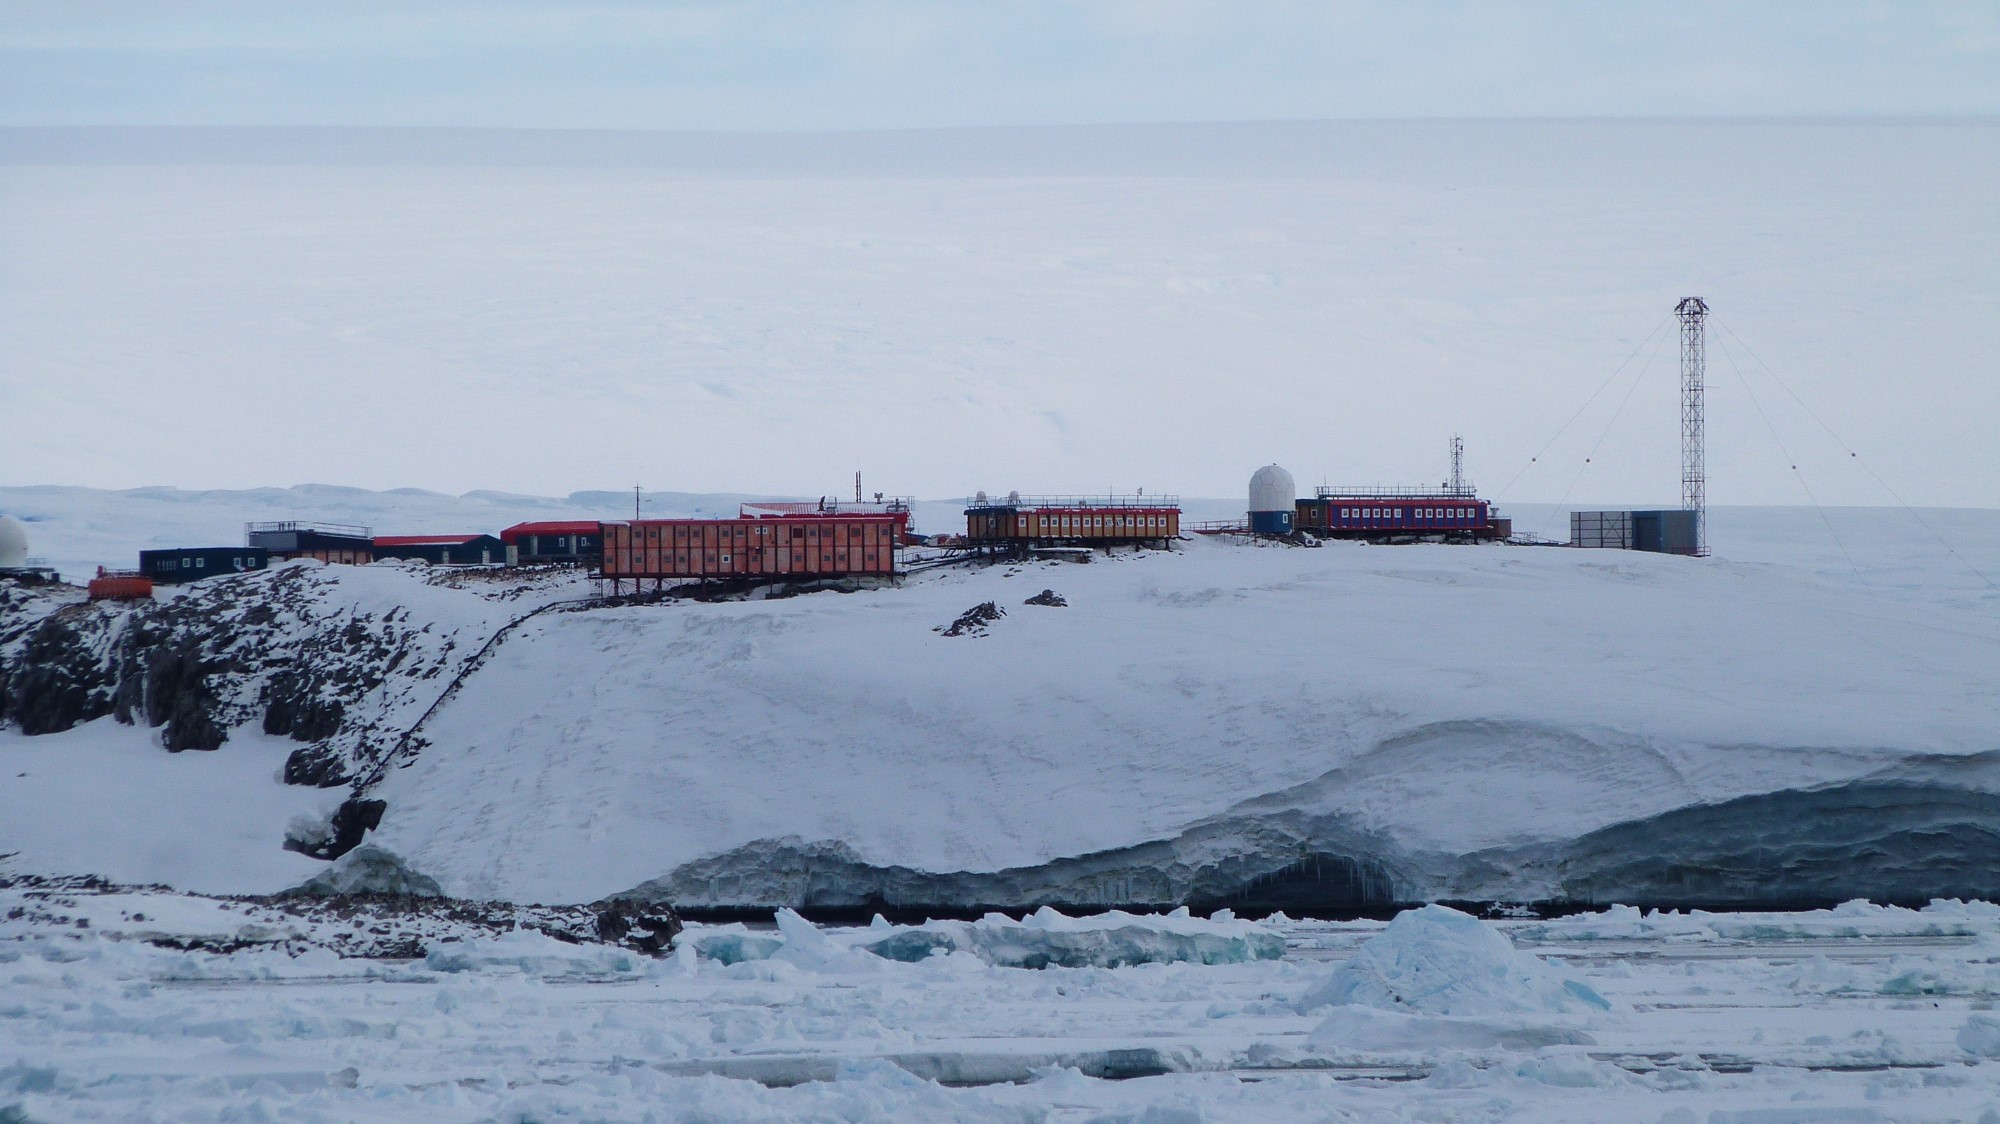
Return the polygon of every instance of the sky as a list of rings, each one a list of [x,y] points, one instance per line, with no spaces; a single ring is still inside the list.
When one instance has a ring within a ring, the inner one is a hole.
[[[1305,484],[1435,480],[1449,434],[1465,433],[1482,483],[1508,482],[1514,501],[1669,504],[1678,496],[1671,358],[1646,351],[1639,381],[1603,383],[1681,296],[1705,295],[1737,339],[1711,378],[1713,502],[2000,505],[2000,383],[2000,3],[1303,3],[1268,0],[773,3],[0,3],[0,483],[218,488],[307,483],[556,494],[601,487],[820,495],[863,468],[890,490],[940,498],[986,488],[1092,493],[1124,485],[1224,497],[1268,459],[1290,464]],[[1588,412],[1543,453],[1563,417]]]
[[[283,0],[41,3],[0,3],[0,125],[363,125],[738,130],[807,130],[1133,122],[1405,117],[1855,115],[1951,115],[2000,113],[2000,3],[1789,0],[1639,4],[1596,0],[1316,2],[1301,0],[775,0],[763,3],[302,3]]]

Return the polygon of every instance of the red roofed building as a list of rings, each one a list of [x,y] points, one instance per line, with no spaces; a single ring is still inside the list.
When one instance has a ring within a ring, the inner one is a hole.
[[[502,531],[499,540],[510,548],[510,560],[525,564],[558,562],[597,563],[602,551],[602,527],[598,521],[543,521],[517,524]]]

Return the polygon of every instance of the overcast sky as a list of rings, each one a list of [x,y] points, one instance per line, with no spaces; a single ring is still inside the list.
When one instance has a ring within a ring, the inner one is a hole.
[[[1521,2],[1302,2],[1298,0],[972,0],[589,3],[36,2],[0,4],[0,123],[19,125],[131,124],[422,125],[760,130],[1101,122],[1435,116],[1958,115],[2000,113],[2000,2]]]

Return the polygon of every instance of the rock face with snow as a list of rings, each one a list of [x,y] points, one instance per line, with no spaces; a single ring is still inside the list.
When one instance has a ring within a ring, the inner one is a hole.
[[[388,567],[330,567],[307,563],[195,583],[158,602],[83,605],[51,591],[42,595],[59,603],[0,636],[0,717],[30,734],[54,733],[103,716],[157,728],[167,750],[214,750],[237,728],[250,724],[303,743],[285,769],[291,784],[341,785],[386,753],[454,671],[510,614],[480,597],[450,594]]]

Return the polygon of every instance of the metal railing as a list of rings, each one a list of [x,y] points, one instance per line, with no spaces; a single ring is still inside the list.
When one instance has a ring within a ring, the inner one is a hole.
[[[354,538],[372,538],[372,528],[367,526],[301,521],[265,521],[261,522],[248,522],[244,525],[246,535],[253,533],[295,533],[308,532]]]
[[[747,502],[739,504],[739,517],[745,518],[794,515],[900,514],[909,512],[913,500],[909,497],[889,497],[879,501],[832,500],[793,502]]]
[[[1477,499],[1476,490],[1470,487],[1454,488],[1448,485],[1432,487],[1342,487],[1320,486],[1315,490],[1318,499],[1361,500]]]
[[[1178,510],[1180,501],[1176,495],[1049,495],[1027,496],[1012,494],[999,497],[989,497],[982,493],[964,501],[968,508],[1051,509],[1068,509],[1075,510],[1099,508],[1128,509],[1164,508]]]

